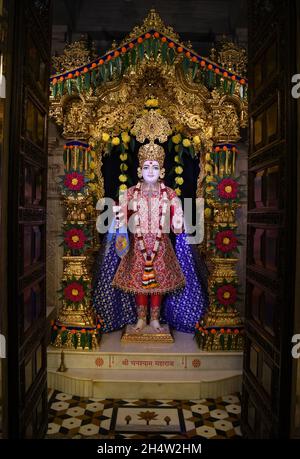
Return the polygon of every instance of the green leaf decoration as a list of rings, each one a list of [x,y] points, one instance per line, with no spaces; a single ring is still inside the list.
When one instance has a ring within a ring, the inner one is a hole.
[[[76,350],[78,346],[78,338],[77,333],[73,333],[75,334],[72,334],[72,338],[71,340],[73,345]]]
[[[173,144],[172,137],[170,137],[168,141],[168,151],[171,152],[173,148]]]
[[[223,334],[221,334],[220,337],[220,342],[222,349],[223,351],[225,347],[225,339]]]
[[[94,87],[96,87],[97,74],[97,70],[93,69],[91,73],[91,82]]]
[[[144,57],[144,45],[143,43],[139,43],[138,46],[138,56],[140,61],[142,62],[142,61]]]
[[[125,146],[123,142],[121,142],[120,146],[120,150],[122,154],[125,153],[126,149],[125,150]]]
[[[104,82],[106,82],[107,78],[107,72],[106,65],[101,65],[100,68],[100,74],[103,81]]]
[[[227,92],[228,86],[228,79],[226,78],[224,78],[223,84],[223,88],[224,92]]]
[[[87,344],[89,349],[91,350],[92,348],[92,333],[88,332],[87,335]]]
[[[131,66],[132,64],[133,66],[136,65],[136,61],[137,57],[136,49],[134,48],[133,48],[130,53]]]
[[[184,148],[181,142],[178,146],[179,147],[178,150],[178,155],[181,161],[182,161],[182,157],[184,150]]]
[[[176,56],[174,48],[169,48],[168,51],[168,60],[169,64],[173,65],[172,64],[174,63],[175,57]]]
[[[208,70],[208,87],[211,88],[213,84],[213,72],[210,70]]]
[[[129,53],[127,51],[124,55],[123,60],[124,70],[126,70],[130,65]]]
[[[86,333],[81,333],[80,340],[80,345],[82,348],[83,350],[86,346]]]
[[[154,38],[152,42],[152,50],[154,59],[156,60],[157,58],[160,46],[159,47],[160,43],[158,40],[159,39]]]
[[[221,84],[221,78],[220,74],[216,74],[216,84],[217,88],[219,88]]]
[[[68,330],[64,330],[61,334],[61,341],[62,345],[66,344],[68,336]]]
[[[58,91],[60,96],[62,97],[64,90],[64,81],[60,81],[58,84]]]
[[[188,72],[190,67],[190,60],[186,57],[185,56],[182,62],[182,65],[185,76]]]
[[[66,165],[67,159],[67,152],[68,151],[64,150],[63,155],[63,160],[65,165]]]
[[[148,57],[152,56],[151,55],[152,41],[152,39],[146,39],[145,42],[145,48],[144,46],[145,53],[147,56]]]
[[[165,41],[162,45],[161,49],[161,53],[162,63],[166,63],[167,62],[168,52],[168,43],[166,42]]]
[[[227,345],[227,349],[230,350],[232,346],[232,335],[228,335]]]
[[[111,142],[108,142],[106,148],[108,154],[110,154],[112,150],[113,146]]]
[[[195,151],[193,145],[192,145],[188,147],[188,149],[190,156],[194,159],[196,155],[195,156]]]
[[[52,90],[52,96],[55,98],[57,94],[58,90],[58,85],[56,84],[52,84],[51,88]]]
[[[84,78],[84,85],[86,90],[88,91],[90,89],[91,77],[90,72],[86,72],[88,73],[85,73]]]
[[[75,81],[76,81],[76,84],[78,92],[81,93],[82,89],[82,79],[81,75],[77,77]]]
[[[235,81],[232,81],[230,85],[230,95],[233,95],[235,90],[236,85]]]
[[[113,63],[111,59],[108,63],[108,70],[109,78],[112,79],[113,73]]]
[[[122,59],[119,57],[118,56],[115,60],[115,68],[117,69],[118,75],[121,75],[122,73]]]
[[[198,63],[197,62],[193,62],[192,67],[192,79],[194,80],[197,74],[199,67]]]

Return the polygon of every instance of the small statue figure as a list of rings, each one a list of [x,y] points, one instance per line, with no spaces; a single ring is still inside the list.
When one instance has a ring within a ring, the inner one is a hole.
[[[150,326],[157,332],[163,331],[159,321],[161,302],[165,294],[184,287],[185,279],[179,264],[168,234],[170,226],[175,233],[181,233],[183,229],[183,215],[181,203],[174,190],[164,185],[163,181],[164,173],[163,163],[164,159],[164,149],[153,141],[140,147],[138,155],[139,161],[138,175],[141,180],[134,186],[128,189],[126,195],[114,209],[118,212],[119,228],[127,224],[131,232],[129,248],[127,252],[122,258],[116,273],[113,279],[112,286],[135,295],[138,320],[134,327],[136,332],[140,332],[146,325],[148,302],[150,306]]]

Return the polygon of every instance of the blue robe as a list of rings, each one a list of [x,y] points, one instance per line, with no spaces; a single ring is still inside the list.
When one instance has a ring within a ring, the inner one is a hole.
[[[207,280],[207,269],[197,250],[194,246],[187,243],[187,235],[183,233],[176,236],[175,251],[181,268],[185,276],[186,284],[183,288],[164,296],[161,312],[161,322],[167,322],[171,328],[180,331],[190,333],[195,332],[195,325],[198,320],[203,317],[208,307]],[[110,332],[122,328],[127,324],[134,324],[137,320],[137,316],[134,295],[128,294],[112,287],[112,281],[120,261],[120,259],[116,253],[114,242],[115,235],[109,243],[105,236],[99,252],[97,263],[97,270],[94,277],[92,298],[93,306],[99,315],[104,321],[103,332]]]

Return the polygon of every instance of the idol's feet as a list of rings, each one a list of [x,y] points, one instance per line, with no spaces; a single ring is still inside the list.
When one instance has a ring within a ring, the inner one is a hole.
[[[159,321],[155,319],[150,321],[150,325],[157,333],[162,332],[164,331],[162,330],[164,330]]]
[[[139,318],[136,324],[133,328],[136,332],[140,332],[146,325],[146,321],[145,320],[140,318],[140,320]]]

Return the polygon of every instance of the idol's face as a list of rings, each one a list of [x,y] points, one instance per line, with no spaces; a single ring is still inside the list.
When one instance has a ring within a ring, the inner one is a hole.
[[[158,162],[156,161],[152,161],[148,160],[143,163],[142,172],[143,178],[145,182],[149,184],[153,184],[157,182],[159,178],[160,172],[160,167]]]

